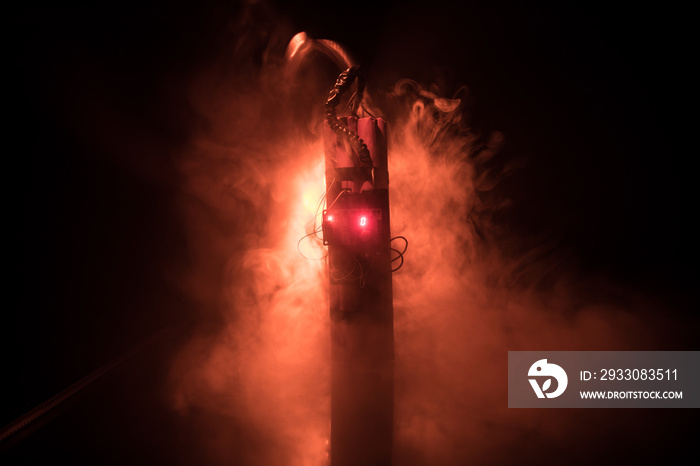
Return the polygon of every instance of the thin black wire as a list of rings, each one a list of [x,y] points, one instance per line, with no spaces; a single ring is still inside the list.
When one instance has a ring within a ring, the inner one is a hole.
[[[389,250],[396,252],[398,255],[390,261],[393,263],[398,260],[401,260],[400,264],[395,268],[391,270],[392,273],[398,271],[404,264],[405,259],[404,258],[404,254],[406,253],[408,246],[408,240],[403,236],[397,236],[390,239],[390,243],[397,239],[402,239],[405,243],[405,245],[402,252],[390,246]]]
[[[357,118],[358,117],[357,112],[358,109],[360,105],[357,101],[357,92],[354,92],[350,98],[348,100],[344,108],[344,112],[350,112],[353,116]]]
[[[398,254],[398,256],[390,262],[392,263],[399,259],[401,260],[401,262],[396,268],[392,269],[391,270],[392,273],[397,271],[403,266],[404,262],[404,254],[397,250],[398,249],[392,248],[390,246],[390,249]]]
[[[363,113],[367,113],[371,117],[376,119],[377,117],[370,111],[364,106],[366,105],[361,105],[361,107],[360,107],[363,112]]]
[[[403,254],[407,251],[408,245],[408,239],[403,236],[395,236],[390,239],[390,243],[397,239],[401,239],[405,242],[405,246],[401,254]]]

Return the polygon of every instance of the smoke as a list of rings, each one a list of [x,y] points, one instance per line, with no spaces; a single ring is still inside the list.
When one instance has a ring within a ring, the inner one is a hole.
[[[644,415],[635,412],[617,416],[596,412],[513,410],[507,408],[506,360],[508,350],[630,350],[667,349],[673,324],[658,313],[644,295],[597,277],[581,277],[554,253],[550,244],[537,244],[516,255],[531,238],[514,238],[496,218],[508,214],[510,200],[493,194],[504,176],[519,176],[516,162],[494,171],[489,163],[508,135],[478,133],[469,126],[464,92],[445,97],[409,81],[401,81],[386,97],[391,138],[389,159],[392,234],[409,238],[405,266],[394,276],[396,368],[395,464],[408,465],[531,463],[539,460],[542,445],[554,445],[546,462],[573,452],[591,460],[595,455],[581,447],[615,438],[622,445],[631,445]],[[188,237],[188,266],[181,276],[182,286],[198,306],[195,331],[172,363],[171,384],[172,408],[199,426],[203,448],[198,461],[209,464],[323,464],[327,457],[330,413],[330,351],[327,274],[322,258],[326,252],[310,234],[323,192],[323,150],[320,138],[320,105],[333,80],[323,57],[297,72],[295,80],[285,73],[283,50],[294,31],[282,24],[272,33],[252,15],[242,14],[229,47],[199,71],[190,88],[190,104],[198,117],[197,132],[179,166],[182,177],[179,204]]]
[[[198,328],[173,365],[173,404],[185,417],[203,413],[203,422],[212,446],[209,461],[214,464],[240,461],[244,464],[319,464],[325,459],[329,426],[329,389],[330,377],[326,287],[322,264],[323,250],[312,237],[297,243],[302,236],[312,231],[316,209],[323,193],[323,151],[321,143],[294,120],[294,106],[304,105],[292,92],[281,62],[267,61],[260,67],[238,60],[235,67],[226,68],[228,56],[203,71],[191,87],[191,104],[204,123],[180,167],[183,174],[181,209],[190,239],[190,267],[183,279],[186,288],[199,304]],[[273,38],[266,45],[271,48],[282,44]],[[306,260],[303,255],[320,260]]]
[[[600,443],[620,429],[630,429],[629,418],[597,415],[570,416],[566,413],[516,412],[507,408],[507,350],[638,350],[646,348],[664,348],[664,332],[673,326],[671,321],[652,314],[652,309],[639,293],[601,280],[577,276],[561,263],[542,259],[547,243],[519,256],[506,256],[508,236],[504,236],[494,215],[510,206],[508,202],[486,201],[482,193],[498,188],[498,181],[514,167],[508,167],[497,174],[488,173],[488,162],[505,138],[499,132],[480,138],[464,121],[461,107],[450,106],[414,84],[399,83],[394,94],[403,103],[403,118],[394,126],[390,167],[392,183],[392,230],[409,238],[411,246],[405,267],[395,276],[396,406],[396,464],[531,464],[542,460],[534,436],[550,439],[563,452],[578,449],[577,437]],[[542,287],[543,278],[554,269],[560,278]],[[583,417],[595,430],[594,434],[577,426]],[[583,458],[589,458],[585,452],[577,452]]]

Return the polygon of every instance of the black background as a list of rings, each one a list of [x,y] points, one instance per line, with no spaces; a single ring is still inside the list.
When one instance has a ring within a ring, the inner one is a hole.
[[[213,55],[243,7],[235,2],[150,2],[54,5],[50,3],[12,8],[6,16],[4,155],[7,268],[5,275],[6,298],[1,325],[3,363],[0,421],[9,422],[103,364],[128,351],[163,328],[186,329],[193,313],[189,301],[169,278],[167,270],[183,266],[184,237],[173,199],[179,180],[175,165],[194,118],[183,93],[192,74]],[[257,9],[266,28],[275,16],[316,38],[334,39],[347,47],[367,69],[369,86],[386,90],[399,78],[411,77],[425,84],[437,83],[447,95],[468,84],[475,126],[504,132],[507,142],[493,164],[523,157],[528,165],[501,185],[502,194],[517,200],[505,221],[514,236],[546,235],[567,251],[584,274],[601,274],[662,298],[682,320],[695,312],[695,159],[698,153],[691,134],[695,110],[687,10],[672,7],[623,7],[588,2],[523,4],[503,1],[455,6],[445,1],[334,4],[300,0]],[[36,427],[3,448],[9,460],[27,464],[57,455],[84,464],[171,463],[158,439],[193,435],[157,402],[156,390],[144,387],[142,398],[119,395],[122,386],[139,377],[147,387],[156,386],[167,369],[154,363],[183,336],[180,329],[153,347],[148,358],[137,357],[127,375],[117,373],[100,382],[111,395],[101,398],[97,391],[62,409],[58,420]],[[109,421],[120,409],[139,421],[129,426]],[[133,440],[148,436],[156,440],[146,443]]]

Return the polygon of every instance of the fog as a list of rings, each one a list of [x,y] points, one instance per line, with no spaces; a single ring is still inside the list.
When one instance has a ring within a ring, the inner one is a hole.
[[[697,321],[692,300],[694,266],[689,225],[690,185],[667,92],[675,97],[667,73],[640,74],[656,36],[643,35],[643,23],[627,24],[620,39],[613,33],[626,15],[614,9],[484,8],[413,2],[370,7],[369,3],[333,16],[318,5],[249,1],[188,6],[123,7],[118,15],[74,8],[54,22],[51,9],[13,18],[45,27],[22,56],[22,106],[17,119],[51,130],[47,139],[20,138],[27,154],[20,166],[28,174],[36,161],[47,160],[21,208],[23,220],[35,211],[34,222],[22,222],[20,249],[34,251],[22,260],[22,298],[40,290],[27,316],[6,327],[10,342],[28,342],[19,361],[41,374],[30,378],[12,368],[15,398],[31,406],[162,327],[175,328],[178,336],[160,354],[147,400],[157,408],[145,424],[157,430],[134,441],[155,458],[178,464],[317,465],[328,463],[330,428],[330,325],[326,250],[313,233],[324,194],[323,103],[341,68],[319,48],[307,48],[302,59],[290,61],[287,46],[296,33],[306,31],[309,41],[332,40],[365,69],[368,102],[388,123],[391,232],[409,239],[404,266],[393,275],[395,347],[394,463],[398,465],[537,464],[667,460],[688,450],[689,410],[528,410],[507,408],[507,352],[519,350],[694,350]],[[102,452],[113,447],[96,433],[90,448]],[[61,158],[56,162],[47,155],[55,145]],[[657,62],[670,66],[673,59],[656,54]],[[41,316],[37,335],[33,315]]]

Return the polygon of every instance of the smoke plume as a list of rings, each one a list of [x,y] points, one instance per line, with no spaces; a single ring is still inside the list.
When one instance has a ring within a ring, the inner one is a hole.
[[[668,349],[674,323],[660,315],[642,293],[597,277],[581,277],[552,245],[514,236],[499,218],[508,217],[512,202],[498,193],[500,179],[520,176],[515,162],[495,170],[489,162],[509,136],[495,131],[482,134],[470,127],[465,91],[445,96],[410,81],[402,81],[382,95],[390,128],[389,161],[392,234],[408,237],[409,246],[404,267],[394,275],[396,368],[395,464],[408,465],[549,463],[575,454],[584,461],[596,458],[587,446],[633,445],[639,436],[669,436],[656,426],[644,434],[640,421],[664,423],[668,414],[628,412],[613,416],[606,412],[562,410],[508,410],[507,405],[507,350],[635,350]],[[282,52],[294,31],[284,26],[272,31],[250,15],[242,15],[230,44],[198,72],[190,87],[190,104],[198,116],[197,131],[181,161],[180,211],[188,232],[188,268],[182,273],[181,284],[197,305],[196,330],[172,363],[171,382],[172,408],[200,425],[207,464],[323,464],[327,458],[330,412],[330,352],[327,274],[323,248],[312,235],[324,188],[320,106],[333,80],[332,63],[317,55],[290,78]],[[545,459],[541,458],[543,445],[550,446]]]

